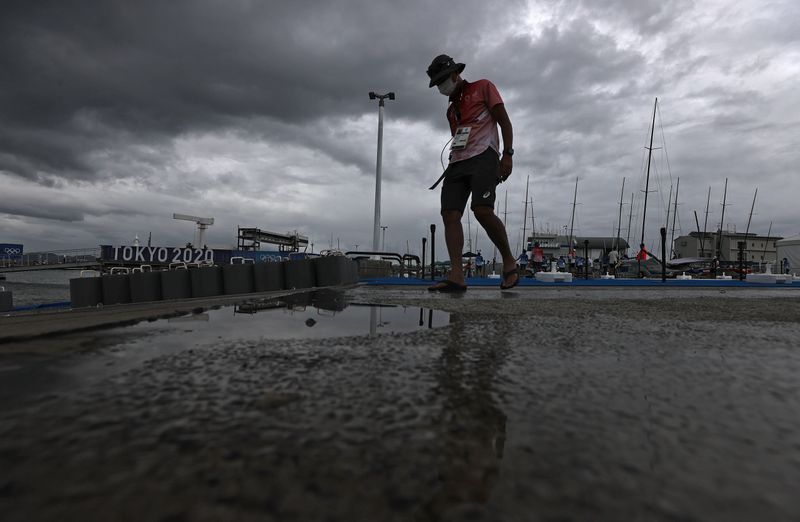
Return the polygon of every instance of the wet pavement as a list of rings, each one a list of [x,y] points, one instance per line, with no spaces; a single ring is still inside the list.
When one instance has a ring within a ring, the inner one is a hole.
[[[285,333],[270,318],[262,330],[235,326],[231,307],[202,311],[181,322],[154,321],[128,328],[47,338],[53,354],[24,355],[24,346],[0,343],[0,441],[0,510],[3,520],[427,520],[687,520],[798,520],[800,509],[800,298],[774,290],[545,289],[471,290],[464,296],[431,295],[421,288],[360,288],[346,291],[338,303],[400,305],[393,308],[349,307],[298,316],[300,336]],[[345,312],[361,308],[351,326],[314,337],[306,319],[350,322]],[[31,380],[45,367],[62,376],[28,386],[9,377],[27,371]],[[405,321],[391,333],[377,324]],[[232,319],[218,321],[215,312]]]

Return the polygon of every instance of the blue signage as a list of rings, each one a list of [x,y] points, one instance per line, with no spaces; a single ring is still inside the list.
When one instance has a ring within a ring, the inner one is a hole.
[[[232,258],[240,257],[257,263],[266,262],[279,262],[289,258],[289,253],[276,251],[238,251],[223,249],[202,249],[178,247],[121,246],[101,245],[101,258],[103,262],[137,264],[149,264],[166,265],[176,263],[213,263],[218,265],[229,264]]]
[[[23,253],[23,244],[10,244],[0,243],[0,258],[5,259],[12,259],[19,258]]]
[[[245,259],[252,259],[255,263],[270,262],[280,262],[289,259],[290,254],[288,252],[272,251],[231,251],[231,257],[241,257]]]
[[[117,262],[137,264],[159,264],[215,262],[214,255],[215,250],[174,247],[123,246],[101,245],[101,261],[106,262]]]

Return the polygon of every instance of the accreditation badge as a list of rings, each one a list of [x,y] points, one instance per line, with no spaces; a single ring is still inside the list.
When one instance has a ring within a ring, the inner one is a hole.
[[[466,148],[471,130],[471,127],[458,127],[454,135],[450,150],[462,150]]]

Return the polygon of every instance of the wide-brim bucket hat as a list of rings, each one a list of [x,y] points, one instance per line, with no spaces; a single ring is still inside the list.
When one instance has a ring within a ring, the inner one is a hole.
[[[429,88],[433,87],[442,82],[454,72],[461,73],[465,67],[465,63],[456,63],[453,58],[445,54],[443,54],[436,57],[428,68],[427,73],[430,78]]]

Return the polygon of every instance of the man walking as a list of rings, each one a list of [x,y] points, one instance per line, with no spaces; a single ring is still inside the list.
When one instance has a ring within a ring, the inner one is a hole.
[[[482,255],[479,249],[475,258],[476,275],[479,277],[485,277],[484,268],[484,259]]]
[[[440,93],[448,97],[449,105],[446,113],[452,136],[449,165],[436,185],[443,180],[441,196],[441,213],[445,230],[445,239],[450,259],[451,271],[448,278],[436,283],[428,290],[446,292],[462,292],[467,289],[460,263],[464,241],[461,220],[467,201],[471,197],[471,210],[502,256],[503,270],[501,289],[512,289],[519,281],[515,259],[510,249],[504,225],[494,213],[495,187],[510,176],[513,165],[513,130],[502,99],[494,85],[486,79],[469,82],[460,77],[466,64],[455,62],[449,55],[436,56],[426,71],[430,79],[429,87],[437,87]],[[503,139],[503,150],[499,147],[498,125]]]

